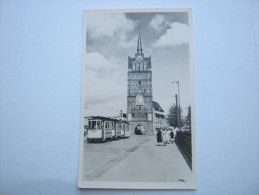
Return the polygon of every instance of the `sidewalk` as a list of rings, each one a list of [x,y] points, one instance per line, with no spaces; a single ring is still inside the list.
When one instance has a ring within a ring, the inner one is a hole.
[[[189,167],[182,156],[175,143],[164,146],[158,146],[156,141],[155,136],[150,136],[149,141],[140,146],[136,151],[134,151],[125,158],[105,172],[97,181],[110,181],[111,179],[114,181],[127,181],[152,182],[186,182],[192,180],[192,173]]]

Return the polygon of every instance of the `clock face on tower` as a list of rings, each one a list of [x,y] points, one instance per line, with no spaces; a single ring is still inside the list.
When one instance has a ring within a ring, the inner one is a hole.
[[[141,55],[137,55],[136,57],[136,61],[139,62],[141,62],[143,60],[143,56]]]

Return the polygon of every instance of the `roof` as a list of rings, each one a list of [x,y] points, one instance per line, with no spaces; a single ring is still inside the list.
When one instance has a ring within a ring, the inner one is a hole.
[[[157,111],[164,112],[164,111],[159,104],[160,103],[158,103],[154,101],[153,102],[153,108]]]
[[[128,121],[126,121],[118,119],[106,117],[100,116],[89,116],[91,117],[86,117],[90,120],[97,120],[108,121],[119,122],[127,124],[129,124]]]
[[[117,119],[113,119],[108,117],[98,116],[90,116],[89,119],[92,120],[96,120],[109,121],[119,121]]]
[[[155,116],[159,118],[164,118],[165,115],[163,114],[159,114],[155,113]]]

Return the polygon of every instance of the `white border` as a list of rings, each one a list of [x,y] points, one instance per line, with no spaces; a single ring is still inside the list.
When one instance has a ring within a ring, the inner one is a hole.
[[[192,11],[191,8],[181,8],[173,9],[169,8],[163,9],[155,9],[150,9],[96,9],[92,9],[84,10],[83,17],[83,21],[82,56],[81,79],[81,95],[80,104],[81,108],[80,113],[80,132],[79,157],[78,180],[78,188],[101,189],[196,189],[196,151],[195,147],[196,145],[195,106],[195,100],[194,96],[195,94],[194,85],[195,87],[194,78],[193,51],[192,34],[191,32],[189,45],[190,55],[190,74],[191,95],[191,99],[192,129],[192,182],[188,182],[184,183],[180,182],[91,182],[83,180],[83,163],[84,129],[84,103],[85,85],[84,87],[85,79],[85,71],[84,71],[86,59],[86,29],[87,23],[86,12],[126,13],[143,12],[188,12],[189,16],[189,26],[192,32]]]

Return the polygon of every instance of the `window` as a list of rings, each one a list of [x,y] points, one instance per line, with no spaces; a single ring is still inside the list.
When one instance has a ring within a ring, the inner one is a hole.
[[[105,122],[105,129],[109,129],[109,122]]]
[[[89,121],[88,124],[88,128],[91,129],[92,129],[92,121]]]
[[[96,121],[92,121],[92,128],[90,129],[96,129],[97,125],[96,127]]]
[[[97,121],[97,124],[95,129],[100,129],[101,127],[101,122],[99,121]]]
[[[141,85],[141,81],[138,81],[138,84]]]
[[[134,117],[134,115],[136,114],[132,113],[132,117]]]

